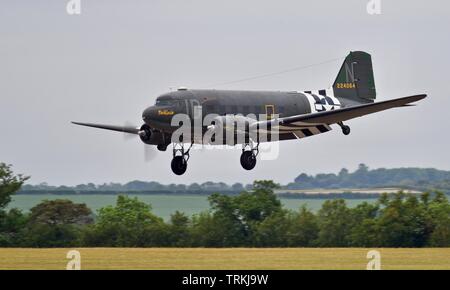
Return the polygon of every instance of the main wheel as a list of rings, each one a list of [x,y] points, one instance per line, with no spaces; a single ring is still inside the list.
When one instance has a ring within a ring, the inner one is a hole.
[[[351,131],[350,127],[346,125],[342,126],[342,131],[344,135],[349,135]]]
[[[174,174],[175,173],[177,175],[183,175],[186,171],[187,167],[187,163],[183,156],[175,156],[172,160],[171,164],[171,168]]]
[[[256,157],[253,153],[252,151],[244,151],[241,156],[240,161],[242,167],[247,170],[251,170],[255,167],[256,163]]]

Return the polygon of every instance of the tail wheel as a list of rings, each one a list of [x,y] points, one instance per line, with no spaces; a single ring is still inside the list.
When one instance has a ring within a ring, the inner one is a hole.
[[[343,134],[345,135],[349,135],[351,131],[350,127],[348,125],[344,125],[344,123],[342,122],[338,122],[340,123],[337,123],[341,128]]]
[[[349,135],[351,131],[350,127],[346,125],[342,126],[342,131],[344,135]]]

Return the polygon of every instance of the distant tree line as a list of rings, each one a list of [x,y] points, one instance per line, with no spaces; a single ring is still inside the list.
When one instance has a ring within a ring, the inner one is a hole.
[[[382,168],[371,170],[364,164],[360,164],[357,170],[350,172],[344,168],[337,174],[331,173],[322,173],[314,176],[303,173],[298,176],[293,182],[281,187],[281,189],[318,189],[369,188],[392,187],[396,187],[421,191],[439,190],[445,193],[450,193],[450,171],[446,171],[434,169],[412,168],[406,168],[386,169]],[[188,185],[180,184],[172,184],[166,185],[156,182],[132,181],[125,184],[115,183],[106,183],[99,185],[91,183],[72,186],[53,186],[43,183],[36,185],[23,185],[19,193],[36,194],[43,194],[47,193],[60,194],[97,194],[102,193],[106,194],[129,193],[137,192],[146,194],[157,193],[205,194],[215,192],[220,192],[226,194],[236,194],[242,191],[252,189],[252,185],[248,184],[236,183],[231,185],[221,182],[215,182],[193,183]]]
[[[22,187],[19,193],[36,194],[48,193],[61,194],[74,194],[78,193],[87,194],[91,193],[95,194],[102,193],[110,193],[114,194],[120,192],[161,193],[184,193],[207,194],[216,191],[220,191],[228,193],[237,193],[246,189],[250,189],[252,185],[245,185],[241,183],[235,183],[231,185],[221,182],[212,182],[210,181],[199,184],[200,183],[193,183],[188,185],[182,184],[170,184],[166,185],[153,181],[149,182],[141,181],[132,181],[125,184],[115,183],[106,183],[98,185],[92,183],[76,185],[77,186],[54,186],[43,183],[36,185],[31,185],[27,184]]]
[[[394,195],[384,195],[375,203],[362,203],[353,208],[349,208],[343,199],[327,200],[318,212],[313,212],[305,207],[292,211],[285,209],[274,192],[278,186],[271,181],[255,181],[251,191],[243,191],[237,195],[212,194],[209,198],[210,210],[189,217],[180,211],[173,214],[168,222],[153,214],[151,206],[135,198],[119,195],[115,205],[102,208],[95,214],[84,204],[77,204],[65,199],[42,202],[31,209],[28,214],[15,209],[5,210],[12,194],[17,191],[27,178],[22,176],[14,176],[8,166],[0,163],[0,247],[220,247],[450,247],[450,204],[446,196],[439,192],[431,194],[425,193],[418,197],[400,192]]]
[[[332,173],[324,174],[324,173],[311,176],[305,173],[300,174],[293,182],[285,186],[289,189],[301,189],[322,188],[326,189],[343,188],[366,188],[389,187],[397,187],[420,190],[438,189],[445,192],[450,193],[450,171],[446,171],[429,168],[400,168],[388,169],[382,168],[371,170],[364,164],[360,164],[357,170],[351,173],[344,168],[337,174]]]

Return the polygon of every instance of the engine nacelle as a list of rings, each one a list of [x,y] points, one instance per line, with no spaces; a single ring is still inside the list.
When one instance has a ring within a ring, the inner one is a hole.
[[[165,135],[158,130],[152,129],[149,125],[145,124],[140,127],[139,136],[142,142],[146,144],[153,145],[167,145],[166,139],[167,139]],[[170,143],[170,138],[168,140]]]
[[[141,140],[143,142],[147,144],[152,144],[148,142],[150,141],[153,134],[151,128],[146,124],[145,124],[141,126],[140,129],[139,133],[138,133]]]

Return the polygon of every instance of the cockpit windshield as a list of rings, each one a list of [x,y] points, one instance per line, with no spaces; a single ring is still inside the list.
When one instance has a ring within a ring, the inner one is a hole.
[[[155,105],[158,106],[169,106],[173,104],[174,100],[170,99],[157,99]]]

